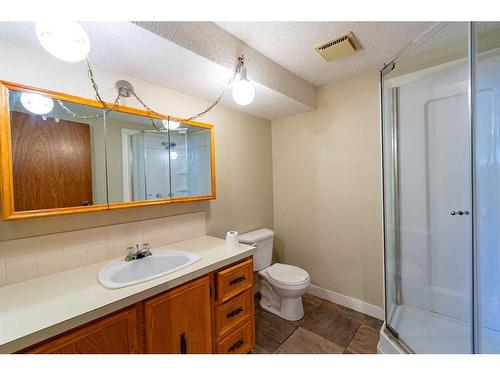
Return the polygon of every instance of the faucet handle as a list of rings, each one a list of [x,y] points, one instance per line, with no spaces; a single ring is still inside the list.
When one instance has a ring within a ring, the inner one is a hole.
[[[150,243],[146,242],[144,242],[142,246],[143,249],[150,250]]]
[[[130,255],[134,254],[136,250],[133,246],[129,246],[128,248],[127,246],[127,254]]]

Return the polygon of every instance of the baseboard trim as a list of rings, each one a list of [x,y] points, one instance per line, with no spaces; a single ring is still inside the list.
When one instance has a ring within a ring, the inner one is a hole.
[[[313,295],[344,306],[365,314],[376,318],[384,321],[384,312],[382,308],[357,299],[314,285],[310,285],[308,292]]]

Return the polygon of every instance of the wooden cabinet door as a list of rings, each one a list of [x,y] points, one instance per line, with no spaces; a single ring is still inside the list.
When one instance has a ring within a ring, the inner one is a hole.
[[[114,314],[106,318],[101,319],[86,326],[74,330],[42,344],[27,350],[25,353],[32,354],[116,354],[139,353],[140,351],[138,332],[137,311],[135,306]]]
[[[211,353],[211,315],[210,292],[210,279],[208,275],[146,301],[144,307],[146,334],[146,352],[151,353],[194,354]]]

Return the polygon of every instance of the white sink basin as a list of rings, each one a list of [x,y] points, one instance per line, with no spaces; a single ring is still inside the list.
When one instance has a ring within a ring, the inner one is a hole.
[[[159,249],[151,251],[153,255],[139,259],[130,261],[120,260],[109,263],[102,267],[98,274],[98,281],[105,287],[111,289],[116,289],[140,283],[160,277],[169,274],[186,267],[201,259],[198,255],[186,251],[169,249]]]

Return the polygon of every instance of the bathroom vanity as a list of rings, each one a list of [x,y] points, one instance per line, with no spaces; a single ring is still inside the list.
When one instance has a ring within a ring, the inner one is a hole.
[[[208,353],[232,354],[249,352],[253,348],[255,340],[254,325],[253,274],[253,247],[241,244],[235,249],[227,249],[223,240],[207,236],[172,244],[173,248],[188,250],[200,255],[201,260],[179,271],[144,283],[114,290],[106,289],[97,283],[96,272],[105,262],[4,287],[0,293],[0,353],[169,353],[173,354]]]

